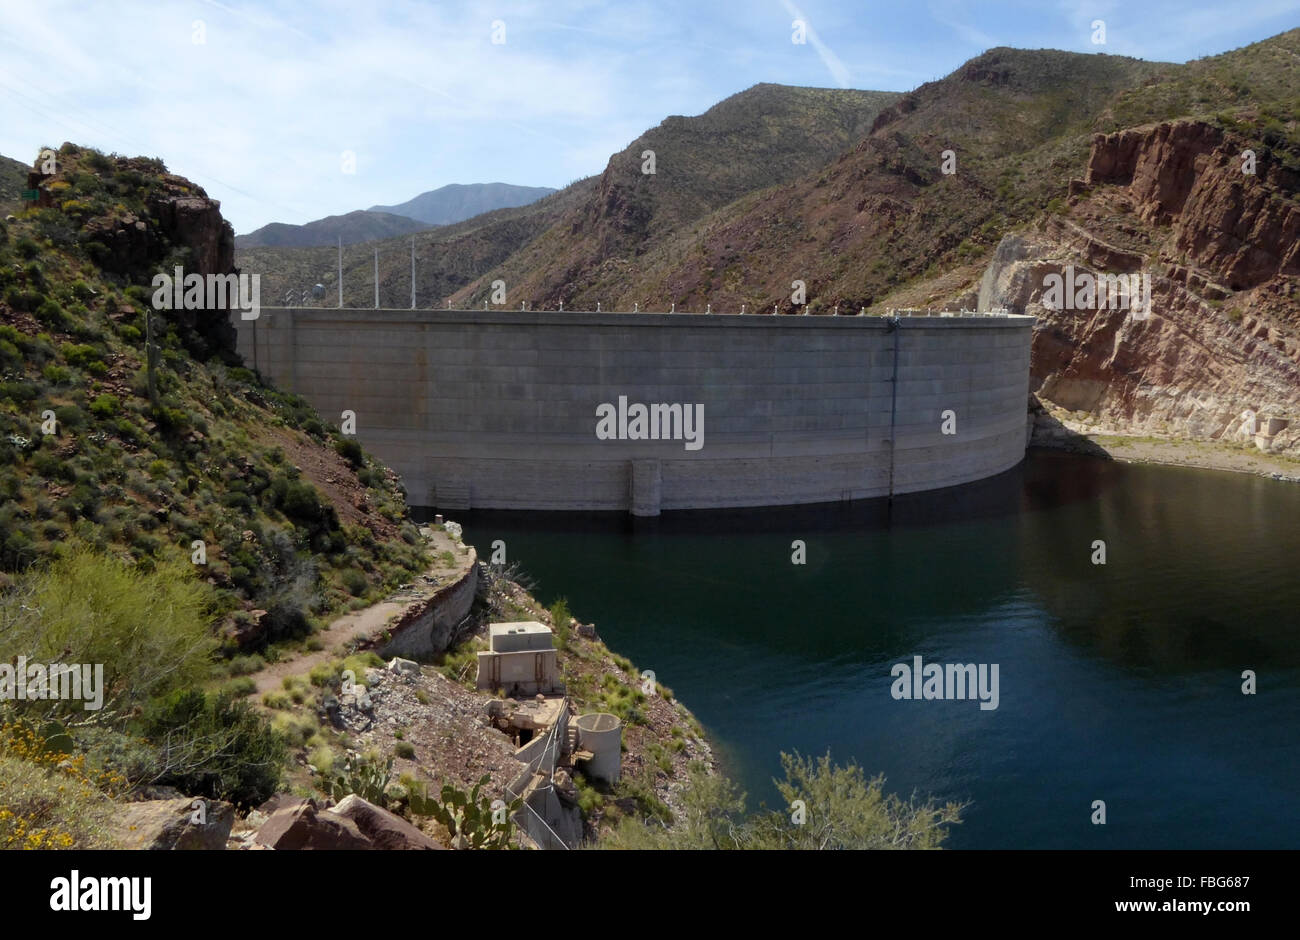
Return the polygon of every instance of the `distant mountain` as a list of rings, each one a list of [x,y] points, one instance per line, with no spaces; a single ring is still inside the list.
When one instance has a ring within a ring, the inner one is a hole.
[[[529,205],[496,210],[458,223],[427,228],[415,236],[418,273],[418,306],[443,306],[447,298],[487,270],[493,268],[555,224],[564,215],[590,198],[598,179],[590,177]],[[246,246],[236,242],[236,263],[240,268],[261,274],[264,296],[281,296],[285,290],[319,282],[328,286],[327,294],[333,298],[337,283],[336,269],[337,259],[333,247]],[[381,301],[389,306],[409,303],[410,272],[408,236],[373,243],[379,248]],[[368,306],[371,302],[373,256],[369,246],[360,249],[344,247],[344,306]]]
[[[236,246],[242,248],[265,247],[311,247],[336,245],[340,236],[344,245],[399,236],[427,229],[429,225],[405,216],[370,210],[357,210],[346,214],[328,217],[300,225],[281,223],[271,223],[247,234],[236,236]]]
[[[525,206],[555,192],[554,188],[517,186],[503,183],[451,184],[421,194],[406,202],[391,206],[375,205],[369,211],[395,214],[432,225],[444,225],[451,224],[499,209]]]

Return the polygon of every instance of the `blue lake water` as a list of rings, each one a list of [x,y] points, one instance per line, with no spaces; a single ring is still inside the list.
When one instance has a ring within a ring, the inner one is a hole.
[[[546,604],[563,595],[578,618],[595,622],[606,643],[666,684],[694,711],[717,747],[723,770],[748,790],[751,805],[775,802],[781,750],[856,759],[870,774],[884,773],[889,790],[971,802],[947,844],[951,848],[1300,848],[1300,487],[1243,474],[1123,464],[1077,455],[1033,451],[1022,466],[985,483],[894,500],[808,508],[668,514],[652,521],[620,515],[474,512],[456,516],[484,559],[496,538],[538,583],[536,594]],[[977,701],[900,701],[891,697],[891,667],[920,655],[925,662],[999,664],[999,707],[981,711]],[[1245,669],[1257,672],[1258,694],[1241,694]],[[1091,824],[1093,800],[1105,800],[1107,823]],[[806,543],[807,564],[790,563],[795,539]],[[1106,565],[1092,564],[1096,540],[1105,541]]]

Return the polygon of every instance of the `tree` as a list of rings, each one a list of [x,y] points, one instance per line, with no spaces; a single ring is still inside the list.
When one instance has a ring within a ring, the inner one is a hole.
[[[745,795],[724,777],[708,774],[701,764],[691,766],[689,785],[684,797],[684,818],[681,826],[673,830],[625,817],[614,831],[601,838],[600,847],[635,849],[938,849],[948,834],[947,826],[959,823],[964,804],[920,801],[914,796],[906,800],[885,792],[883,775],[868,779],[855,761],[841,767],[831,762],[829,754],[815,760],[782,752],[781,760],[786,779],[774,782],[787,806],[779,810],[763,809],[746,819],[744,811]],[[798,813],[796,801],[802,801],[802,812]]]

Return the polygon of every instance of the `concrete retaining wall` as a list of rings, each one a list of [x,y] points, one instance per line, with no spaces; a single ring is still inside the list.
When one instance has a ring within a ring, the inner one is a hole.
[[[458,580],[440,589],[422,604],[415,605],[392,627],[390,640],[378,647],[377,653],[386,659],[398,656],[417,659],[438,654],[446,650],[454,630],[470,611],[477,591],[478,577],[477,557],[471,548],[470,567]]]
[[[1005,471],[1024,457],[1032,317],[903,317],[896,330],[883,318],[412,310],[265,309],[256,321],[235,320],[244,361],[278,384],[303,394],[331,423],[351,409],[361,442],[402,476],[412,503],[449,509],[481,508],[632,511],[649,516],[663,510],[793,504],[867,498],[965,483]],[[597,405],[617,403],[620,395],[632,402],[703,404],[703,447],[689,451],[681,440],[597,440]],[[942,414],[952,410],[956,434],[942,434]],[[897,402],[892,399],[897,341]]]

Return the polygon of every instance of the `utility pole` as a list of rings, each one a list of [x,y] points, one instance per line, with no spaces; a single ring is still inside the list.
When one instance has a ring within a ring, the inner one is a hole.
[[[374,305],[375,309],[379,309],[379,283],[378,260],[378,250],[375,246],[374,253]]]
[[[411,308],[413,311],[416,307],[416,271],[415,248],[415,240],[413,236],[411,244]]]
[[[338,239],[338,307],[342,309],[343,303],[343,287],[342,283],[343,279],[342,253],[341,246],[341,235]]]

